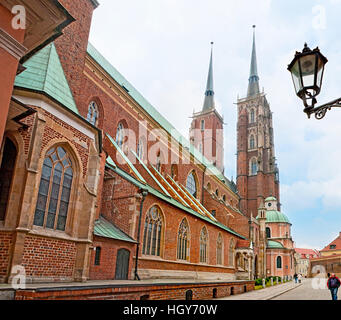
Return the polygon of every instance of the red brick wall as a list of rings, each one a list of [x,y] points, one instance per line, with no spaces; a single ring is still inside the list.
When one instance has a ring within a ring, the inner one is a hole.
[[[73,276],[76,254],[76,246],[74,242],[33,236],[27,236],[25,240],[22,264],[25,268],[26,276],[30,278],[46,277],[56,279],[68,278],[70,280]]]
[[[11,247],[13,243],[13,234],[9,232],[5,232],[1,231],[0,234],[0,282],[4,282],[7,275],[10,259],[10,253]]]
[[[234,294],[239,294],[248,291],[254,290],[254,281],[238,281],[240,282],[214,283],[209,283],[157,285],[158,284],[139,286],[125,286],[121,287],[117,286],[113,286],[109,288],[95,288],[73,289],[53,291],[53,289],[44,292],[37,290],[17,290],[15,298],[17,300],[61,300],[59,299],[68,300],[140,300],[142,296],[147,295],[149,300],[185,300],[187,290],[192,290],[193,294],[193,300],[212,299],[213,297],[213,289],[217,290],[216,298],[230,296],[232,287]]]
[[[115,278],[116,266],[117,251],[122,248],[126,249],[130,251],[130,258],[128,275],[128,279],[130,279],[131,273],[133,266],[133,257],[135,254],[135,244],[133,243],[125,242],[117,240],[94,236],[93,245],[95,247],[100,247],[101,249],[100,262],[99,266],[94,264],[95,256],[95,249],[91,253],[90,267],[89,280],[107,280]]]

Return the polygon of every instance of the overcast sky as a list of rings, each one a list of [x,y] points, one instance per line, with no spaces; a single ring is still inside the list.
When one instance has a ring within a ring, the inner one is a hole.
[[[90,41],[149,102],[187,138],[193,110],[198,111],[202,108],[210,55],[210,42],[214,41],[213,56],[214,86],[216,104],[225,121],[225,176],[236,177],[236,132],[237,112],[235,102],[246,95],[250,65],[252,38],[252,25],[256,24],[256,46],[260,87],[264,88],[273,116],[276,156],[280,172],[282,210],[292,222],[292,234],[297,247],[321,249],[337,237],[341,229],[341,109],[330,110],[323,120],[308,119],[303,112],[303,104],[295,94],[290,74],[286,69],[296,50],[301,51],[305,41],[312,50],[317,46],[328,59],[321,93],[317,98],[319,105],[341,96],[341,57],[340,24],[341,0],[241,0],[237,1],[219,0],[127,0],[123,1],[99,0],[100,5],[94,12]]]

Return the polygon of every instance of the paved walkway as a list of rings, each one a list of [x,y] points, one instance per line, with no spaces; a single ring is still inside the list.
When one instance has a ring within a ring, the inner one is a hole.
[[[297,290],[294,288],[297,288],[303,285],[303,283],[299,284],[295,284],[294,281],[291,281],[286,283],[275,285],[271,287],[267,287],[263,289],[256,290],[245,293],[240,294],[221,298],[218,298],[218,300],[269,300],[279,295],[289,291],[292,290]]]
[[[326,286],[327,279],[322,278],[320,279],[303,279],[302,286],[298,287],[295,289],[287,292],[279,296],[273,298],[273,300],[331,300],[331,295],[329,291]],[[339,291],[338,298],[341,299],[340,293]]]

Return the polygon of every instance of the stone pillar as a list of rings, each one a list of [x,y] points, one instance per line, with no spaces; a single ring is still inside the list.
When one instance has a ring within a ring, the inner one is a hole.
[[[262,279],[262,285],[264,289],[266,287],[265,282],[265,278]]]
[[[271,276],[271,286],[273,286],[273,278]]]

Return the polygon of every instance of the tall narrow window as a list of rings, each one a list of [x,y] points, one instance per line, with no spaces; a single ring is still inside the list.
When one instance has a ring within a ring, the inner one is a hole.
[[[250,123],[254,123],[255,121],[255,113],[254,109],[251,109],[250,116]]]
[[[203,227],[200,234],[200,262],[207,263],[207,250],[208,236],[206,227]]]
[[[254,135],[251,135],[250,138],[249,147],[250,149],[254,149],[255,147],[255,140]]]
[[[88,108],[87,120],[92,124],[95,125],[97,124],[98,114],[98,109],[97,104],[93,101],[91,101]]]
[[[282,267],[282,260],[281,256],[278,256],[276,260],[277,268],[281,269]]]
[[[230,240],[229,253],[229,264],[230,266],[234,266],[234,240],[232,239]]]
[[[187,179],[186,184],[186,188],[189,192],[191,194],[196,198],[197,196],[197,188],[195,174],[193,170],[188,176]]]
[[[52,229],[64,231],[66,223],[73,176],[72,163],[66,151],[61,147],[51,148],[48,152],[43,163],[42,174],[39,188],[34,220],[34,225],[41,226]]]
[[[219,233],[217,238],[216,251],[217,249],[216,258],[216,262],[218,265],[222,265],[222,260],[223,244],[223,240],[221,234],[222,233]]]
[[[140,159],[143,160],[143,148],[144,148],[143,144],[143,140],[141,139],[139,139],[137,146],[137,154]]]
[[[146,216],[144,230],[144,238],[143,242],[142,253],[148,255],[160,256],[161,242],[163,224],[161,215],[160,210],[157,206],[153,206],[148,212]]]
[[[160,172],[161,170],[161,155],[159,151],[156,158],[156,170]]]
[[[205,128],[205,121],[203,120],[201,120],[201,130],[204,130]]]
[[[122,147],[124,135],[124,128],[122,123],[120,122],[117,127],[116,136],[116,142],[120,148]]]
[[[257,161],[254,157],[251,162],[251,175],[256,175],[257,173]]]
[[[4,220],[6,212],[10,193],[10,189],[13,177],[17,154],[17,150],[13,142],[8,138],[6,137],[3,152],[3,157],[1,162],[0,171],[0,220]]]
[[[101,247],[96,247],[95,252],[95,258],[94,265],[100,265],[101,249]]]
[[[172,164],[171,167],[171,177],[175,180],[179,179],[178,178],[178,168],[176,164]]]
[[[189,229],[188,224],[186,219],[183,219],[179,227],[178,233],[177,252],[177,259],[186,260],[188,260],[189,242]]]
[[[271,238],[271,231],[269,227],[266,227],[266,236],[267,238]]]

